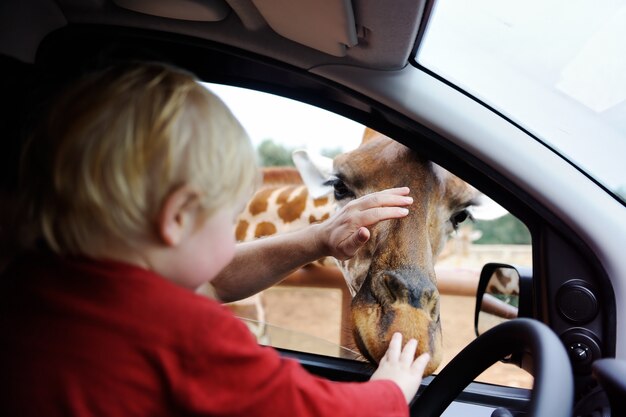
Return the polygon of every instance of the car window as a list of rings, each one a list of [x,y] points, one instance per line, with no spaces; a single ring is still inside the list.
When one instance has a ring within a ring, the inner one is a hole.
[[[436,2],[415,59],[421,65],[497,110],[521,126],[604,186],[618,199],[626,204],[626,176],[622,159],[626,152],[626,60],[623,52],[626,48],[626,1],[573,2],[564,0],[501,1],[496,0],[448,0]]]
[[[340,271],[332,261],[324,260],[320,264],[312,265],[258,296],[228,305],[232,311],[245,321],[260,343],[289,349],[357,360],[363,360],[350,336],[351,330],[349,307],[351,296]],[[447,288],[462,285],[452,291],[441,289],[440,307],[442,324],[444,355],[440,369],[474,338],[474,324],[475,292],[481,267],[488,262],[498,262],[531,267],[532,263],[531,237],[527,228],[515,217],[501,210],[496,216],[490,215],[487,220],[467,220],[460,223],[441,252],[435,268],[440,284],[450,283]],[[257,151],[262,166],[294,167],[291,155],[294,150],[303,149],[330,157],[355,149],[360,145],[365,130],[365,126],[322,109],[281,97],[246,89],[213,84],[204,84],[225,102],[246,129]],[[496,364],[477,379],[496,384],[528,388],[532,387],[532,376],[512,365]],[[285,172],[294,168],[279,168]],[[286,179],[285,185],[294,179]]]

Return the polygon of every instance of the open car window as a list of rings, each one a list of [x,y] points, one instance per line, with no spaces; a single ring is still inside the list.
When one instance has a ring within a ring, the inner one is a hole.
[[[365,360],[351,337],[350,304],[352,297],[340,270],[332,260],[324,260],[297,272],[282,283],[265,291],[259,296],[228,305],[233,312],[245,322],[260,343],[287,349],[361,361]],[[439,255],[435,268],[439,284],[441,317],[443,337],[443,360],[437,372],[474,338],[474,325],[475,293],[481,268],[486,263],[495,262],[532,267],[531,235],[524,224],[508,212],[503,211],[484,219],[462,218]],[[305,148],[313,154],[331,157],[358,148],[367,127],[343,117],[313,106],[270,94],[234,87],[206,83],[206,87],[217,94],[228,105],[247,131],[257,151],[260,164],[264,167],[286,167],[284,171],[293,170],[292,151]],[[487,370],[476,380],[501,385],[528,388],[532,387],[532,376],[513,365],[500,363]],[[313,215],[307,212],[300,214],[305,218],[303,224],[292,218],[289,227],[275,223],[276,229],[269,233],[251,233],[262,224],[270,222],[267,211],[256,220],[247,213],[246,225],[248,233],[240,234],[241,230],[234,230],[240,240],[246,240],[267,234],[284,232],[311,222],[310,215],[316,220],[324,218],[324,213],[318,211]],[[386,175],[394,175],[394,167],[388,167]],[[330,205],[322,210],[331,211],[334,206]],[[283,184],[293,183],[293,179],[287,179]]]

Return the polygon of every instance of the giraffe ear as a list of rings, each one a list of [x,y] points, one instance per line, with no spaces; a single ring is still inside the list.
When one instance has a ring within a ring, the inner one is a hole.
[[[292,155],[292,159],[302,178],[305,185],[307,186],[309,194],[313,199],[322,197],[332,192],[333,187],[326,182],[332,177],[333,167],[333,159],[320,155],[311,153],[306,150],[295,150]]]
[[[509,212],[493,200],[485,195],[481,193],[478,199],[478,204],[472,206],[467,209],[471,214],[474,219],[481,220],[495,220],[505,215]]]

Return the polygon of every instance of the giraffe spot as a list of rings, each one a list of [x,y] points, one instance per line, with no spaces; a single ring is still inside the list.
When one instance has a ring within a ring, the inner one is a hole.
[[[499,274],[498,277],[499,281],[501,282],[504,287],[506,287],[511,283],[512,279],[504,274]]]
[[[319,219],[317,218],[313,215],[309,215],[309,223],[311,224],[321,222],[326,220],[330,217],[329,213],[326,213],[319,218]]]
[[[313,200],[313,203],[315,207],[318,207],[326,205],[328,202],[328,197],[322,197]]]
[[[258,238],[271,235],[276,233],[278,231],[277,230],[275,225],[269,222],[261,222],[256,226],[255,233],[255,238]]]
[[[308,195],[308,191],[304,187],[301,192],[294,198],[290,201],[287,201],[287,198],[281,199],[281,197],[286,192],[280,193],[279,200],[284,202],[278,210],[278,215],[286,224],[300,218],[305,208]]]
[[[256,215],[263,212],[267,210],[268,206],[268,199],[271,194],[274,190],[270,188],[266,189],[263,189],[258,192],[249,203],[249,211],[251,215]]]
[[[240,220],[237,225],[236,228],[236,233],[235,231],[236,239],[237,241],[241,241],[245,240],[248,227],[249,227],[249,223],[245,220]]]
[[[489,285],[487,291],[488,293],[495,294],[502,294],[502,292],[500,289],[493,285]]]
[[[279,205],[285,204],[288,202],[289,198],[294,191],[294,190],[299,187],[293,186],[282,187],[283,192],[282,190],[276,199],[276,203]]]

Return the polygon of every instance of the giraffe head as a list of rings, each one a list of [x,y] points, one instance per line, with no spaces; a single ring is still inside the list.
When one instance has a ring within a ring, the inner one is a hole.
[[[438,366],[442,357],[442,342],[438,292],[434,264],[449,237],[461,222],[470,216],[468,209],[476,203],[481,194],[465,182],[401,144],[372,130],[367,130],[360,146],[356,150],[336,156],[329,180],[322,167],[316,177],[302,173],[305,183],[315,182],[312,190],[324,183],[330,187],[338,206],[345,205],[351,200],[376,191],[394,187],[409,186],[414,202],[410,207],[410,213],[406,218],[384,221],[371,228],[371,238],[353,258],[339,263],[353,296],[352,315],[355,342],[363,355],[377,363],[386,351],[393,333],[399,330],[406,339],[415,337],[418,341],[418,354],[429,352],[431,359],[426,372],[431,374]],[[306,155],[293,155],[298,167],[309,164]]]

